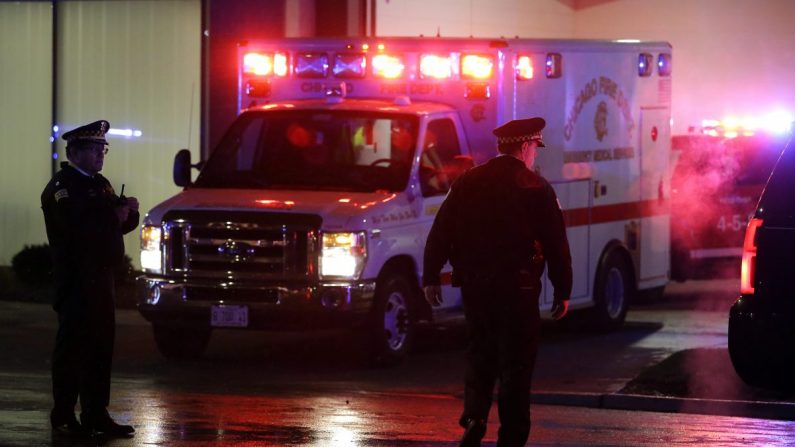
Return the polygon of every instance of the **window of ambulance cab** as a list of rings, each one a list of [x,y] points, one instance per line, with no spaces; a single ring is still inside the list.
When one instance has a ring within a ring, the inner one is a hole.
[[[206,163],[195,183],[195,187],[318,190],[371,192],[381,190],[402,191],[407,185],[417,140],[418,118],[411,115],[358,111],[296,110],[289,111],[247,112],[237,119]]]
[[[419,174],[422,193],[424,197],[442,195],[446,194],[454,180],[465,170],[461,168],[462,158],[456,128],[452,120],[447,118],[430,121],[427,128],[420,159]]]

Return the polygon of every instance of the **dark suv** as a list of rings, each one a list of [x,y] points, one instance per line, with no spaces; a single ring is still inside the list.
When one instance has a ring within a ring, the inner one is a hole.
[[[795,150],[791,141],[783,151],[763,192],[755,212],[748,225],[743,246],[741,277],[741,296],[731,308],[729,322],[729,350],[732,362],[739,376],[750,385],[789,390],[795,388],[795,276]]]

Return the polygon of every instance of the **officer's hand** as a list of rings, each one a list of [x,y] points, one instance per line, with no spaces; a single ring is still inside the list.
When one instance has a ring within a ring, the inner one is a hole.
[[[431,306],[436,307],[440,306],[442,303],[441,287],[437,285],[433,285],[429,286],[425,286],[424,291],[425,299]]]
[[[130,209],[127,205],[123,205],[121,206],[117,206],[114,210],[118,220],[120,224],[126,222],[128,218],[130,210]]]
[[[569,304],[569,299],[563,300],[555,300],[552,307],[551,312],[552,310],[552,316],[554,320],[559,320],[564,317],[567,313]]]
[[[139,209],[139,203],[136,197],[126,197],[126,204],[132,212],[133,211],[138,211]]]

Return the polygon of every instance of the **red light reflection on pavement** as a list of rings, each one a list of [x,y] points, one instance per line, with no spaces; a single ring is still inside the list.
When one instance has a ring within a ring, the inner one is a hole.
[[[197,446],[414,446],[456,446],[462,430],[456,424],[462,403],[459,399],[446,395],[350,391],[321,396],[307,392],[254,396],[180,393],[171,391],[164,395],[151,390],[147,395],[135,397],[130,393],[115,402],[135,409],[130,418],[138,430],[130,445]],[[555,446],[564,445],[656,446],[689,445],[709,446],[786,445],[795,438],[795,422],[718,416],[534,405],[532,411],[533,425],[529,445]],[[494,407],[484,445],[493,447],[498,427],[497,412]]]
[[[172,445],[299,446],[349,446],[409,444],[414,445],[444,445],[459,438],[461,430],[456,424],[460,401],[450,396],[401,396],[397,399],[391,394],[388,399],[373,393],[352,392],[348,397],[318,397],[298,395],[280,396],[253,396],[202,394],[182,394],[173,392],[166,396],[155,394],[130,398],[132,402],[126,404],[136,409],[130,418],[139,428],[135,438],[138,445]]]

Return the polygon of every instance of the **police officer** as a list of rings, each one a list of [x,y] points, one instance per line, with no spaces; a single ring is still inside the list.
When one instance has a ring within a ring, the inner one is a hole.
[[[495,383],[499,379],[498,409],[501,424],[498,435],[498,446],[523,446],[529,437],[530,425],[529,407],[530,383],[537,350],[540,325],[538,302],[541,285],[540,278],[546,262],[554,289],[553,317],[558,320],[566,314],[572,285],[571,258],[562,214],[554,191],[546,180],[531,170],[538,147],[544,147],[541,132],[545,125],[543,118],[512,120],[495,129],[500,155],[462,175],[452,186],[435,219],[425,247],[423,281],[426,300],[433,306],[441,305],[440,271],[448,259],[453,267],[452,284],[461,288],[468,333],[467,363],[464,410],[459,422],[465,430],[460,446],[479,446],[484,435]]]
[[[54,304],[59,324],[52,361],[54,407],[51,413],[51,424],[56,433],[75,435],[102,433],[113,435],[131,435],[134,431],[133,426],[117,424],[105,410],[109,403],[111,366],[115,331],[114,268],[123,261],[124,247],[122,236],[137,228],[139,218],[137,198],[118,196],[108,180],[101,175],[108,144],[105,136],[109,128],[109,122],[102,120],[82,126],[64,134],[68,163],[62,163],[62,168],[45,187],[41,197],[48,239],[53,257],[56,294]],[[75,417],[74,408],[79,395],[81,406],[81,425]]]

